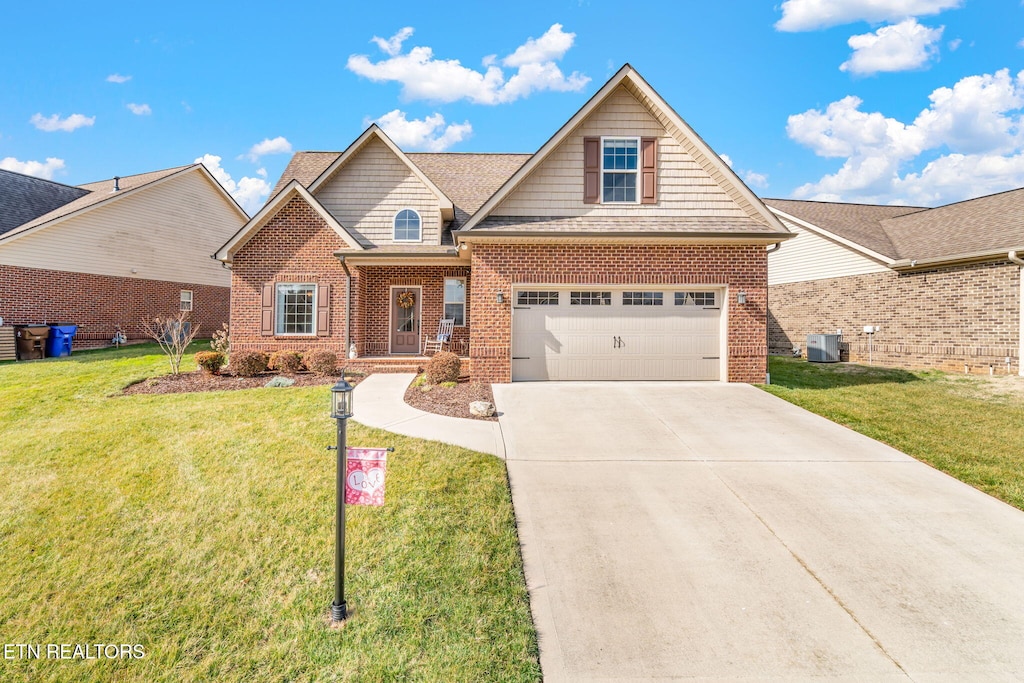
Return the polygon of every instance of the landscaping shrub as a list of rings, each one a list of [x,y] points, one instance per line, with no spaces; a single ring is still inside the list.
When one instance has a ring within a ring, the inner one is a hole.
[[[235,374],[242,377],[252,377],[266,370],[268,363],[267,355],[261,352],[255,351],[237,351],[232,353],[230,361],[230,367]]]
[[[230,344],[229,327],[227,323],[222,323],[222,328],[214,332],[210,344],[211,348],[215,351],[228,356],[230,352]]]
[[[269,361],[269,368],[285,374],[293,374],[298,372],[302,366],[302,358],[299,352],[292,350],[280,350],[271,354]]]
[[[426,375],[427,381],[431,384],[440,384],[444,382],[456,382],[460,374],[461,362],[458,356],[451,352],[442,351],[435,354],[428,363],[426,369]]]
[[[201,351],[194,354],[195,361],[198,366],[210,374],[218,374],[225,361],[225,357],[223,353],[212,351]]]
[[[335,353],[324,349],[308,350],[303,356],[303,363],[308,370],[319,376],[332,376],[337,374],[337,369],[338,359]]]

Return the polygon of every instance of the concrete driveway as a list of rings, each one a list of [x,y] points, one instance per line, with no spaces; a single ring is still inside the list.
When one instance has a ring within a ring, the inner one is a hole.
[[[540,635],[541,661],[546,680],[695,680],[1024,681],[1024,514],[901,453],[750,387],[715,383],[532,383],[493,386],[504,438],[533,614]]]

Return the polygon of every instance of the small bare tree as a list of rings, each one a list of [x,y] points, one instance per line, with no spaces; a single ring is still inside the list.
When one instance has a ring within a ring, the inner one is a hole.
[[[171,316],[157,317],[152,320],[143,320],[141,324],[142,329],[146,336],[156,341],[163,352],[167,355],[173,376],[180,374],[180,366],[182,357],[198,332],[199,324],[192,325],[189,320],[189,312],[180,310],[176,315]]]

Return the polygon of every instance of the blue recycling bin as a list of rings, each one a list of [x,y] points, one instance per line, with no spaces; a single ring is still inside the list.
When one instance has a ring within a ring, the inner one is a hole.
[[[46,343],[46,357],[59,357],[70,356],[72,352],[72,348],[73,338],[77,332],[77,325],[69,324],[50,325],[50,333]]]

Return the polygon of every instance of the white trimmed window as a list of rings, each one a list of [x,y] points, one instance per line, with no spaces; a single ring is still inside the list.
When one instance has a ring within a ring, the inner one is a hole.
[[[421,217],[414,209],[403,209],[395,215],[394,222],[393,239],[397,242],[421,242]]]
[[[455,319],[455,326],[461,327],[465,326],[466,278],[446,278],[444,281],[444,318]]]
[[[638,203],[638,166],[640,139],[635,137],[630,138],[602,138],[602,161],[601,165],[602,187],[602,203]]]
[[[180,290],[180,311],[193,311],[193,290]]]
[[[316,285],[312,283],[277,283],[276,288],[276,311],[275,334],[284,335],[311,335],[315,334]]]

